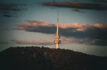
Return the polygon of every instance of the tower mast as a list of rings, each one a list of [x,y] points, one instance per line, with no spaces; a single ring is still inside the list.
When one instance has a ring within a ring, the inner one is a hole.
[[[57,26],[56,33],[56,37],[55,39],[56,49],[60,48],[59,47],[59,41],[60,43],[59,36],[59,12],[57,12]]]

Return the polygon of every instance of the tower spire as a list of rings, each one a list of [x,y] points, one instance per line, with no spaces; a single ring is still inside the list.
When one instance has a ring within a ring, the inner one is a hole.
[[[56,32],[57,36],[59,36],[59,10],[57,13],[57,32],[56,30],[57,34]]]

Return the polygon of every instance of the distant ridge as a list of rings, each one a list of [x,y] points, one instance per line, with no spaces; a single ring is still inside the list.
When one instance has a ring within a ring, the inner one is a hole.
[[[14,47],[9,48],[1,52],[0,53],[0,70],[107,70],[107,57],[102,57],[91,55],[86,54],[78,52],[70,51],[72,50],[56,49],[58,50],[54,49],[47,48],[41,47],[42,48],[38,47]]]

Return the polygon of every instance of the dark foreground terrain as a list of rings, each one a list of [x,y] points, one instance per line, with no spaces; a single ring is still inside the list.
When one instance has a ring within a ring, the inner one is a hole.
[[[41,47],[43,48],[35,47],[18,47],[16,48],[10,48],[5,50],[1,52],[0,53],[0,70],[107,70],[107,57],[101,57],[90,55],[84,54],[79,52],[75,52],[70,50],[58,49],[59,50],[46,48]]]

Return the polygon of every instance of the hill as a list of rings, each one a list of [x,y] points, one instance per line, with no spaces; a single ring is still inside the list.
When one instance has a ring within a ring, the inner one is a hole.
[[[41,47],[42,48],[38,47],[14,47],[16,48],[10,47],[12,48],[9,48],[1,52],[0,53],[0,70],[107,70],[107,57],[103,57],[91,55],[86,54],[78,52],[77,52],[70,50],[59,49],[55,50],[57,49],[52,49]]]

